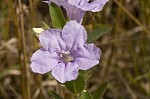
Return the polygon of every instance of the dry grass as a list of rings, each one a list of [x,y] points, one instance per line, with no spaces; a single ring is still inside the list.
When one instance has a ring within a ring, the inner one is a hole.
[[[87,12],[83,22],[85,26],[87,31],[91,31],[96,28],[104,25],[105,24],[113,28],[113,30],[108,34],[99,39],[95,44],[101,48],[102,52],[102,56],[99,65],[92,68],[92,76],[88,82],[87,85],[88,90],[91,92],[101,83],[109,79],[110,84],[104,96],[104,99],[150,99],[150,7],[150,0],[110,0],[110,1],[101,12],[95,13]],[[23,4],[21,5],[23,12],[19,9],[19,5],[18,0],[1,0],[0,3],[0,99],[23,99],[21,98],[28,99],[30,95],[32,99],[49,99],[47,92],[49,90],[54,90],[58,93],[65,97],[69,97],[68,92],[66,89],[58,85],[58,83],[52,78],[50,74],[41,75],[33,73],[30,68],[26,68],[30,66],[30,58],[33,52],[38,49],[40,45],[33,35],[32,30],[33,27],[42,27],[41,21],[45,22],[51,26],[51,23],[48,11],[48,5],[41,3],[41,0],[29,0],[27,5]],[[22,15],[22,18],[19,17]]]

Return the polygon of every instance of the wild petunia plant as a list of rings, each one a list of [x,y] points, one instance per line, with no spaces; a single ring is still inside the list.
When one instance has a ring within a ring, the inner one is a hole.
[[[81,23],[84,16],[85,11],[89,11],[96,12],[101,11],[104,6],[109,0],[93,0],[92,2],[88,2],[91,0],[51,0],[47,1],[42,1],[48,3],[50,6],[51,2],[52,2],[58,5],[59,6],[61,6],[65,8],[68,16],[70,19],[71,20],[75,20],[79,23]]]
[[[43,22],[42,21],[43,25],[47,28],[45,30],[41,28],[33,28],[33,30],[38,38],[42,47],[33,54],[30,60],[31,61],[31,65],[30,66],[33,72],[43,74],[50,72],[53,76],[56,79],[62,84],[71,92],[79,95],[76,95],[76,98],[83,99],[100,99],[104,93],[108,85],[108,82],[105,82],[98,87],[92,95],[85,89],[86,77],[89,74],[86,74],[86,70],[87,70],[98,64],[101,56],[101,52],[99,48],[94,45],[93,42],[104,34],[110,31],[112,29],[108,27],[101,27],[95,30],[87,35],[87,33],[85,29],[81,24],[85,11],[92,11],[94,12],[101,11],[103,7],[109,0],[94,0],[90,3],[89,0],[48,0],[50,1],[46,1],[50,6],[49,11],[50,9],[50,14],[52,22],[52,24],[55,29],[50,29],[48,25]],[[60,8],[58,7],[62,6],[66,9],[67,13],[68,16],[71,20],[67,22],[66,21],[64,17]],[[62,97],[57,94],[53,91],[50,92],[51,97],[55,98],[56,99],[63,99]]]

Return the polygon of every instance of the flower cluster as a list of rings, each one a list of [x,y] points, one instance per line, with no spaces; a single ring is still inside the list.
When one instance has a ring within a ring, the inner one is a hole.
[[[33,72],[43,74],[51,71],[52,75],[60,82],[63,83],[67,81],[75,80],[77,78],[79,69],[80,70],[85,70],[89,69],[95,65],[98,64],[100,59],[101,53],[100,49],[98,48],[93,44],[86,44],[87,36],[87,34],[85,28],[79,23],[82,19],[84,14],[84,11],[88,11],[89,10],[94,12],[99,11],[101,10],[104,5],[108,0],[95,0],[89,4],[88,0],[49,0],[48,3],[49,3],[53,2],[60,6],[61,4],[67,11],[68,16],[74,20],[72,20],[66,23],[66,24],[61,31],[61,29],[50,29],[42,31],[39,35],[39,40],[42,46],[39,50],[34,53],[31,58],[31,66],[30,66]],[[83,15],[80,16],[79,13]],[[72,15],[76,15],[75,17]]]

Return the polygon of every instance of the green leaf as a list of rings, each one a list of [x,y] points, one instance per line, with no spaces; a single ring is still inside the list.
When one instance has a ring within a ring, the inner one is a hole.
[[[51,3],[49,8],[50,14],[52,21],[52,23],[53,27],[62,29],[66,23],[64,16],[61,10],[56,4],[52,3]]]
[[[63,98],[53,91],[49,91],[48,94],[55,99],[63,99]]]
[[[85,88],[85,82],[84,78],[80,75],[79,75],[76,80],[69,81],[65,83],[64,84],[69,91],[71,91],[71,92],[76,94],[82,92]]]
[[[98,28],[93,31],[92,32],[88,34],[87,43],[91,43],[95,41],[103,35],[111,31],[113,29],[109,27],[100,27],[102,28]]]
[[[91,96],[89,92],[85,90],[83,90],[83,92],[81,94],[80,99],[91,99]]]
[[[101,84],[96,90],[93,95],[93,99],[101,99],[103,95],[106,90],[107,86],[108,86],[109,82],[105,82]]]
[[[44,29],[50,29],[50,28],[45,22],[41,21],[44,26]]]

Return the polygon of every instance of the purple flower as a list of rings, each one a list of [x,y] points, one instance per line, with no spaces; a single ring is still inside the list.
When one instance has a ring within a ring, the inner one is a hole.
[[[78,75],[78,71],[79,69],[84,70],[86,70],[90,68],[99,63],[99,61],[101,53],[100,49],[98,48],[93,44],[86,44],[87,36],[87,34],[83,26],[78,23],[75,21],[70,21],[64,26],[63,30],[57,29],[51,29],[43,31],[39,36],[39,40],[42,46],[42,48],[35,52],[31,58],[31,67],[33,72],[43,74],[48,72],[51,71],[52,75],[60,82],[62,83],[76,79]]]
[[[85,11],[89,11],[96,12],[101,11],[103,7],[109,0],[94,0],[90,3],[89,4],[89,0],[51,0],[47,1],[43,1],[43,2],[47,2],[49,5],[52,1],[53,2],[59,6],[62,6],[66,9],[68,17],[72,20],[76,20],[78,23],[82,22],[82,21]]]

